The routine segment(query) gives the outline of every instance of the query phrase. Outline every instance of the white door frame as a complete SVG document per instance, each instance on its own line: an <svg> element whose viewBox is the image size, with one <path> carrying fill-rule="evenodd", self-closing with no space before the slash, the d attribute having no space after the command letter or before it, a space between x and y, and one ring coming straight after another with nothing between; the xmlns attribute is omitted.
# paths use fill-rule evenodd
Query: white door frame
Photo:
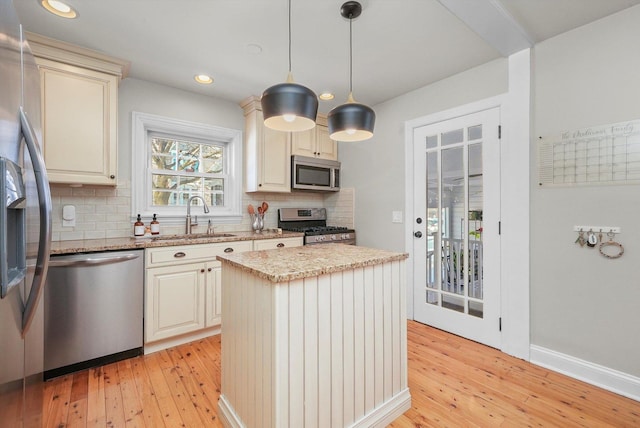
<svg viewBox="0 0 640 428"><path fill-rule="evenodd" d="M413 273L414 265L412 255L414 225L413 188L413 137L415 128L495 107L500 108L502 130L501 147L501 222L502 226L500 275L501 279L502 351L528 361L530 350L530 322L529 297L530 277L529 272L530 196L530 54L530 48L509 56L509 89L506 94L482 100L405 122L405 250L410 256L407 260L407 317L413 320Z"/></svg>

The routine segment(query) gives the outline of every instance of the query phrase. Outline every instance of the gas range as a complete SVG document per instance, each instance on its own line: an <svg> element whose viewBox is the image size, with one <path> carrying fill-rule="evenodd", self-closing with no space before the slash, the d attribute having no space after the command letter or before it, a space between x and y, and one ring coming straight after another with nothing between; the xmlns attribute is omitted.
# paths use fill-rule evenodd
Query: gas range
<svg viewBox="0 0 640 428"><path fill-rule="evenodd" d="M355 245L356 238L354 230L346 227L332 226L326 226L326 219L327 217L325 208L282 208L278 210L278 227L288 231L302 232L305 234L304 241L305 245L310 245L328 243L339 243Z"/></svg>

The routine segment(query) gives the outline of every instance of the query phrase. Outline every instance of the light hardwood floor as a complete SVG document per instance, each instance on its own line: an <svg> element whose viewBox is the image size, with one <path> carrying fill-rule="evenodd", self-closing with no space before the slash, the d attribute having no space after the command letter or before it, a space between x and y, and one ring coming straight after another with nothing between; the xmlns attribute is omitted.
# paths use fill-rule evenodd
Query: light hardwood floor
<svg viewBox="0 0 640 428"><path fill-rule="evenodd" d="M554 427L640 427L640 403L508 356L498 351L424 325L410 321L408 327L409 384L412 397L412 408L394 422L391 427L426 427L437 426L460 427L512 427L529 426ZM220 390L220 336L215 336L197 342L58 378L46 382L44 393L44 422L47 427L214 427L221 426L217 416L217 401Z"/></svg>

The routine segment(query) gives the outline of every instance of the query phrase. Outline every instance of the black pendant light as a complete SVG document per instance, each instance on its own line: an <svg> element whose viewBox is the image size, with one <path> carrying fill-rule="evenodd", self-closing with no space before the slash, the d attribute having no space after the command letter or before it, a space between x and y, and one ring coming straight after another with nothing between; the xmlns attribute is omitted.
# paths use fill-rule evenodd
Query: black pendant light
<svg viewBox="0 0 640 428"><path fill-rule="evenodd" d="M332 109L327 116L330 138L337 141L344 141L349 142L366 140L372 137L375 123L375 112L368 106L355 102L353 97L352 70L352 20L360 15L362 11L361 3L354 1L348 1L342 5L340 12L343 17L349 19L350 43L350 61L349 66L350 82L348 99L346 103Z"/></svg>
<svg viewBox="0 0 640 428"><path fill-rule="evenodd" d="M288 1L289 25L289 70L286 82L272 86L265 90L262 96L261 102L265 126L272 129L282 131L290 131L294 132L312 129L315 125L318 107L318 100L316 95L313 91L306 87L293 82L291 70L291 0Z"/></svg>

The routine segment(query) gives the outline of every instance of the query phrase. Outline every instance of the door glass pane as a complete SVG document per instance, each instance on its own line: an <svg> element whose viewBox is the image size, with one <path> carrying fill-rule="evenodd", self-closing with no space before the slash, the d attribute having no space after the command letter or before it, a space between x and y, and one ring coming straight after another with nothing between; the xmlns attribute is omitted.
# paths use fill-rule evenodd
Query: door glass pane
<svg viewBox="0 0 640 428"><path fill-rule="evenodd" d="M465 311L465 302L463 298L444 294L442 296L442 307L445 308L464 313Z"/></svg>
<svg viewBox="0 0 640 428"><path fill-rule="evenodd" d="M438 265L437 261L440 260L440 246L436 245L439 237L439 218L438 214L439 196L439 185L438 156L437 152L427 153L427 226L426 224L427 236L426 243L427 247L426 251L427 257L426 266L427 264L427 288L437 288L438 281L437 274Z"/></svg>
<svg viewBox="0 0 640 428"><path fill-rule="evenodd" d="M481 302L471 301L470 299L469 304L469 315L475 316L479 318L483 318L483 303Z"/></svg>
<svg viewBox="0 0 640 428"><path fill-rule="evenodd" d="M472 126L468 128L468 141L475 140L482 138L482 125L475 125L477 126Z"/></svg>
<svg viewBox="0 0 640 428"><path fill-rule="evenodd" d="M438 305L438 297L439 293L432 291L427 291L426 298L426 302L430 304L437 305Z"/></svg>
<svg viewBox="0 0 640 428"><path fill-rule="evenodd" d="M441 142L442 146L449 145L463 142L464 134L464 129L459 129L455 130L446 132L441 135Z"/></svg>
<svg viewBox="0 0 640 428"><path fill-rule="evenodd" d="M465 221L465 184L463 154L463 147L442 150L442 172L441 176L442 186L443 226L441 229L442 245L442 290L458 294L464 294L464 282L465 249L464 245Z"/></svg>
<svg viewBox="0 0 640 428"><path fill-rule="evenodd" d="M482 269L483 257L482 235L483 229L482 221L483 217L483 186L482 163L482 143L469 145L468 154L468 163L469 167L468 178L468 200L469 212L468 216L469 220L468 228L469 242L469 262L468 266L469 284L468 296L478 299L483 299Z"/></svg>
<svg viewBox="0 0 640 428"><path fill-rule="evenodd" d="M432 135L434 136L427 136L426 139L426 148L429 149L437 147L438 142L437 135Z"/></svg>

